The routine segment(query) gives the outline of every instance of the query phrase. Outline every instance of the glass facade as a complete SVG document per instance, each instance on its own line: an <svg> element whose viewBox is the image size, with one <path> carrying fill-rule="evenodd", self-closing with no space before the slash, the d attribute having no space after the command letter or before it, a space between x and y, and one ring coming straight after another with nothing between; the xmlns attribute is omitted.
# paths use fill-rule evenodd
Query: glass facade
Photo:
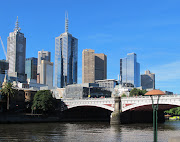
<svg viewBox="0 0 180 142"><path fill-rule="evenodd" d="M72 35L67 32L66 32L57 37L56 36L55 43L55 79L54 86L59 88L63 88L67 85L72 84L76 84L77 82L77 69L78 51L78 40L72 36Z"/></svg>
<svg viewBox="0 0 180 142"><path fill-rule="evenodd" d="M129 53L126 58L120 59L120 80L123 85L127 86L136 87L140 87L140 65L137 61L137 55L134 53Z"/></svg>
<svg viewBox="0 0 180 142"><path fill-rule="evenodd" d="M37 79L37 58L28 58L27 60L26 58L25 67L25 72L27 75L27 79Z"/></svg>

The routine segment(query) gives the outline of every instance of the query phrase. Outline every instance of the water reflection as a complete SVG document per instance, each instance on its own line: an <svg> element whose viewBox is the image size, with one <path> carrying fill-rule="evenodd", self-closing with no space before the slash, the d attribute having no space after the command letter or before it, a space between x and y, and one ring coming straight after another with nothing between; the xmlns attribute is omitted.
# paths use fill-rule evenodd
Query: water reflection
<svg viewBox="0 0 180 142"><path fill-rule="evenodd" d="M131 142L142 142L140 141L152 142L153 138L153 131L152 124L142 124L110 125L109 123L99 122L93 122L79 123L44 123L22 124L0 124L0 141L30 141L41 142L39 141L48 142L54 141L60 142L58 141L65 142L102 142L120 141ZM175 122L166 122L163 124L158 124L158 141L163 142L168 141L168 137L179 136L180 134L180 120Z"/></svg>

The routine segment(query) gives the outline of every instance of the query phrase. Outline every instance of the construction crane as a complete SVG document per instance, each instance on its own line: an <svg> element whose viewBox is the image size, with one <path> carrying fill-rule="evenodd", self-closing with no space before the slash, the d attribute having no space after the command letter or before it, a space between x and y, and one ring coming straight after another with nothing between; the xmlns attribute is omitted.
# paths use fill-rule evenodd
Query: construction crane
<svg viewBox="0 0 180 142"><path fill-rule="evenodd" d="M5 57L7 57L7 55L3 42L1 38L1 35L0 38L1 43L4 53Z"/></svg>

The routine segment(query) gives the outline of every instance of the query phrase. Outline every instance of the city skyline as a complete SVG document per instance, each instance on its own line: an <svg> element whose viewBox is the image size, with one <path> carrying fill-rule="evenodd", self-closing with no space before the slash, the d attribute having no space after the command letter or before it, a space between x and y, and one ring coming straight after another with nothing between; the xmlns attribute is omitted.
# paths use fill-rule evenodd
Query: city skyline
<svg viewBox="0 0 180 142"><path fill-rule="evenodd" d="M65 6L61 9L58 9L59 1L52 3L45 2L43 7L40 7L40 2L33 3L21 1L15 2L6 2L2 1L3 6L0 10L1 14L0 16L2 21L0 24L0 35L4 43L5 47L7 47L7 40L8 34L12 31L17 16L19 16L20 26L27 40L26 51L27 49L26 58L37 57L37 52L43 49L52 53L51 61L54 62L54 49L55 45L54 40L58 35L64 31L64 14L66 10L68 10L70 19L70 32L79 39L78 62L78 83L81 83L81 75L82 61L81 56L82 50L88 48L93 49L99 53L103 53L107 55L108 58L107 63L107 67L108 79L117 79L119 72L119 59L125 57L127 53L135 52L138 56L138 61L141 65L141 75L147 69L156 74L156 88L158 89L172 91L180 94L179 86L180 76L179 67L180 61L180 57L178 56L179 48L180 29L179 26L180 21L178 17L179 10L178 5L180 2L176 1L171 2L165 1L156 1L146 2L142 1L134 2L133 1L127 2L123 2L115 1L109 4L108 1L104 1L103 5L99 2L87 2L79 1L70 3L70 1L61 3ZM0 52L1 54L0 59L5 59L2 47L0 47ZM29 5L17 10L18 2L22 5ZM75 7L70 6L74 4L78 7ZM49 7L52 11L47 10Z"/></svg>

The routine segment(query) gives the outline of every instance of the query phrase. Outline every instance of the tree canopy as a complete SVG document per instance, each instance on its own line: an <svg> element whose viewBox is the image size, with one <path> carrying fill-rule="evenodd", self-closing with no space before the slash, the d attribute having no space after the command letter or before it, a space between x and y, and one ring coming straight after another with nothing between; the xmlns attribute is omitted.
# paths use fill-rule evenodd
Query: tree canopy
<svg viewBox="0 0 180 142"><path fill-rule="evenodd" d="M34 110L39 113L47 113L51 111L55 110L55 100L52 96L52 92L51 94L50 90L41 90L37 92L34 97L33 104L31 108L33 109L31 110Z"/></svg>
<svg viewBox="0 0 180 142"><path fill-rule="evenodd" d="M137 96L144 95L147 91L146 90L142 90L135 88L133 88L130 92L130 96L132 97L133 96Z"/></svg>
<svg viewBox="0 0 180 142"><path fill-rule="evenodd" d="M127 95L126 94L122 94L121 97L127 97Z"/></svg>
<svg viewBox="0 0 180 142"><path fill-rule="evenodd" d="M169 110L166 110L165 113L173 115L180 115L180 107L175 107L177 108L173 108Z"/></svg>

